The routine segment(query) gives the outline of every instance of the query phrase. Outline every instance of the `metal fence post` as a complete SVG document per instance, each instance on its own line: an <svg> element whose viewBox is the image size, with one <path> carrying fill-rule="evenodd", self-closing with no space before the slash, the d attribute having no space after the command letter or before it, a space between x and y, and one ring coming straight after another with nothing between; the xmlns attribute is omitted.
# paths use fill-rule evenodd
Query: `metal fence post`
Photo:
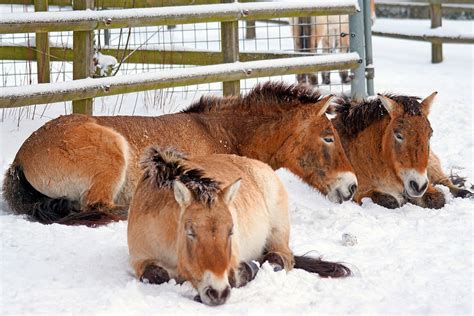
<svg viewBox="0 0 474 316"><path fill-rule="evenodd" d="M364 19L365 43L366 65L366 72L367 94L371 96L375 94L374 87L374 79L375 71L373 63L372 44L372 17L371 6L370 4L371 0L364 0Z"/></svg>
<svg viewBox="0 0 474 316"><path fill-rule="evenodd" d="M432 28L442 27L442 11L441 0L429 0L430 4L431 27ZM432 56L432 63L440 63L443 61L443 57L442 42L432 42L431 46Z"/></svg>
<svg viewBox="0 0 474 316"><path fill-rule="evenodd" d="M359 61L360 65L352 71L351 90L351 94L352 98L356 99L360 99L366 97L365 80L365 53L364 30L363 12L364 4L364 0L358 0L359 10L358 12L349 16L350 36L350 52L358 52L360 59Z"/></svg>
<svg viewBox="0 0 474 316"><path fill-rule="evenodd" d="M50 57L49 38L48 33L40 32L35 33L35 45L37 53L37 75L38 83L50 83ZM35 12L48 11L48 0L35 0L34 3L35 8Z"/></svg>
<svg viewBox="0 0 474 316"><path fill-rule="evenodd" d="M93 73L93 45L94 31L75 31L73 34L73 80L91 77ZM93 113L93 99L83 99L81 100L76 100L72 102L73 106L73 113L78 113L92 115ZM94 0L73 0L73 10L79 10L94 9Z"/></svg>
<svg viewBox="0 0 474 316"><path fill-rule="evenodd" d="M221 48L223 56L223 63L230 63L235 62L239 60L239 45L238 24L238 20L233 22L221 22ZM223 96L232 95L240 95L240 81L230 81L228 82L223 82ZM221 0L222 3L230 3L234 2L234 0Z"/></svg>

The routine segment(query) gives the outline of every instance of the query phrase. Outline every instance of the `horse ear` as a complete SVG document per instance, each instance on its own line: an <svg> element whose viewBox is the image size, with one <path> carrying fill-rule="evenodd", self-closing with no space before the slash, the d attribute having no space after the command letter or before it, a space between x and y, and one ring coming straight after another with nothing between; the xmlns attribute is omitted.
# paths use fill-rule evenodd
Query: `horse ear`
<svg viewBox="0 0 474 316"><path fill-rule="evenodd" d="M380 101L389 114L389 115L396 110L398 105L397 104L395 101L381 94L377 94Z"/></svg>
<svg viewBox="0 0 474 316"><path fill-rule="evenodd" d="M192 200L192 194L188 188L181 182L177 180L175 180L173 184L173 187L175 199L181 207L181 208L185 208L191 204Z"/></svg>
<svg viewBox="0 0 474 316"><path fill-rule="evenodd" d="M239 178L231 184L222 190L222 197L224 202L228 205L234 200L238 191L240 187L241 181L241 179Z"/></svg>
<svg viewBox="0 0 474 316"><path fill-rule="evenodd" d="M329 95L320 100L318 103L322 103L323 105L319 112L318 111L318 116L323 116L326 112L328 108L332 102L335 97L334 95Z"/></svg>
<svg viewBox="0 0 474 316"><path fill-rule="evenodd" d="M424 99L422 100L421 105L423 113L424 113L427 117L430 111L430 108L437 94L437 92L436 91Z"/></svg>

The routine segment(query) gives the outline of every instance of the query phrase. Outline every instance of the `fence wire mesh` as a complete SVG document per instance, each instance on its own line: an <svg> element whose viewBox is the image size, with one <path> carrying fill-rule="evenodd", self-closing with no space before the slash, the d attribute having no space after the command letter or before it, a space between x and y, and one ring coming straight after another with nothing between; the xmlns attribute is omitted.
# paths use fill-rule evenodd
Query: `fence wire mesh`
<svg viewBox="0 0 474 316"><path fill-rule="evenodd" d="M173 56L173 52L200 51L220 52L221 48L220 23L200 23L193 24L101 30L95 32L95 44L96 50L114 49L118 51L116 55L117 63L111 73L118 76L122 75L196 66L184 63L178 64L166 60L151 61L149 57L140 62L127 62L136 54L142 50L165 50L172 53L166 56ZM239 22L239 52L283 52L288 53L297 52L301 55L314 55L343 53L349 51L349 26L347 16L284 18L280 19L250 22ZM136 106L142 103L146 106L164 107L166 103L173 110L177 99L193 99L204 93L222 94L221 82L138 93L133 96L119 96L96 99L94 111L98 110L110 114L123 113L124 98L133 104L132 114ZM282 80L290 82L305 82L331 92L343 92L350 89L349 78L339 71L332 71L328 73L266 77L241 81L241 92L246 92L259 82L270 80ZM2 87L23 86L37 83L37 65L32 55L28 60L0 60L0 72ZM51 61L51 82L72 81L72 61L65 58L66 50L57 49L49 55L60 61ZM35 33L26 34L0 34L0 46L25 46L35 48ZM72 32L49 32L50 48L72 49ZM1 14L35 11L32 5L0 5ZM50 6L48 11L69 11L71 7ZM68 103L65 107L66 112L71 111Z"/></svg>

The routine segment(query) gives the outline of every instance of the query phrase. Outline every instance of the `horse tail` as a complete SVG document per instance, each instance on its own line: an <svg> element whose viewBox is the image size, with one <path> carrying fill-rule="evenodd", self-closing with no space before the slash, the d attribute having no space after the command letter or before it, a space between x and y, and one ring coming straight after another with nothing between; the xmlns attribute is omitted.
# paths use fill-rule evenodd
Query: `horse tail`
<svg viewBox="0 0 474 316"><path fill-rule="evenodd" d="M295 262L294 268L298 269L302 269L309 272L318 274L322 277L328 277L335 278L346 277L352 275L351 270L347 267L339 263L333 262L324 261L319 258L317 258L306 256L294 256Z"/></svg>
<svg viewBox="0 0 474 316"><path fill-rule="evenodd" d="M94 226L103 225L120 219L120 216L106 213L98 210L83 212L82 213L78 202L65 198L51 198L36 190L29 182L24 174L22 166L14 162L6 172L2 189L4 198L14 213L27 215L29 219L45 224L57 223L67 225L81 225Z"/></svg>

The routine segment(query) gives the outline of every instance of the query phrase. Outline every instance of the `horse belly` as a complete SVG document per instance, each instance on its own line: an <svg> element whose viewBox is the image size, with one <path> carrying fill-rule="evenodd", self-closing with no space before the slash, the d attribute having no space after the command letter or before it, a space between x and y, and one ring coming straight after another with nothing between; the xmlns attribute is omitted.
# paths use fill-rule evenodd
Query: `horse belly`
<svg viewBox="0 0 474 316"><path fill-rule="evenodd" d="M256 215L253 219L252 223L247 223L244 227L240 226L239 228L240 232L240 255L240 261L244 261L246 262L254 260L258 260L262 255L264 251L268 237L270 236L271 230L270 222L266 219ZM258 212L256 211L252 213L258 214Z"/></svg>

